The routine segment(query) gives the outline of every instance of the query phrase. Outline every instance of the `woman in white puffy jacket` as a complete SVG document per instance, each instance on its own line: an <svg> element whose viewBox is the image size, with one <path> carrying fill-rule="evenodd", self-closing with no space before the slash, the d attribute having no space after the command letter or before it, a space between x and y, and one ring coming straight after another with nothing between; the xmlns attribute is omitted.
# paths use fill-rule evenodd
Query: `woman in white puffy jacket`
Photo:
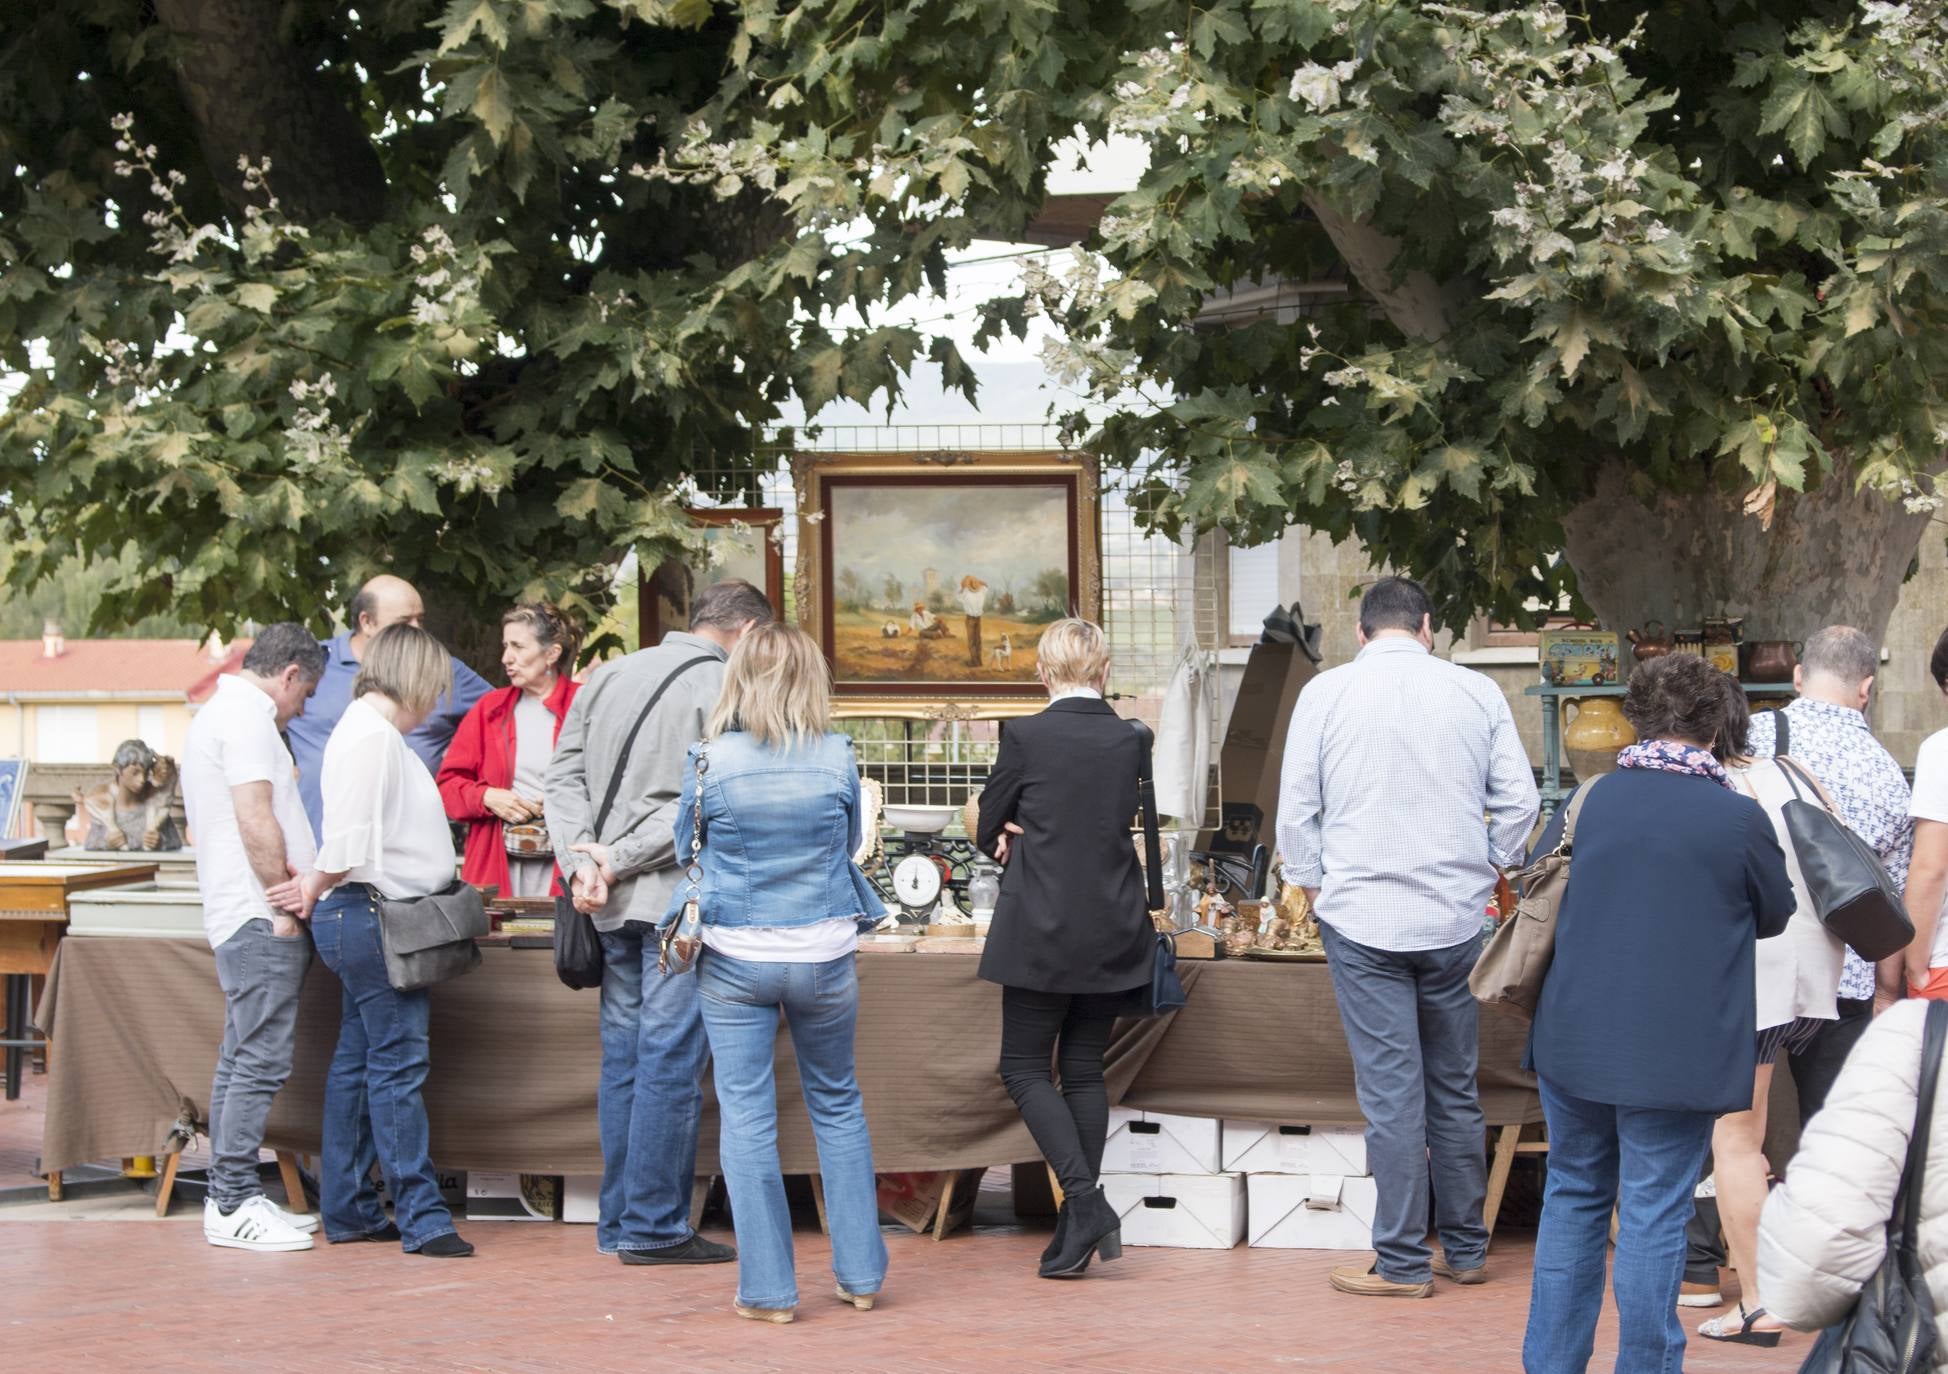
<svg viewBox="0 0 1948 1374"><path fill-rule="evenodd" d="M1927 1001L1909 1000L1881 1013L1855 1046L1821 1110L1808 1125L1783 1183L1774 1190L1763 1211L1758 1248L1760 1281L1769 1312L1797 1330L1816 1330L1842 1320L1882 1261L1891 1217L1915 1119ZM1921 1195L1918 1255L1937 1313L1948 1313L1948 1085L1938 1076ZM1948 1341L1937 1347L1934 1369L1948 1371Z"/></svg>

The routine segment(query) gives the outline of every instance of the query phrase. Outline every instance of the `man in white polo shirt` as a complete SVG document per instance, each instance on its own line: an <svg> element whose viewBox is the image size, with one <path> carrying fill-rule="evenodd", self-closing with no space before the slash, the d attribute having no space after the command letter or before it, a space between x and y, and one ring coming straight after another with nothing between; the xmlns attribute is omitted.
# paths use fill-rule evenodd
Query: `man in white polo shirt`
<svg viewBox="0 0 1948 1374"><path fill-rule="evenodd" d="M270 626L255 640L236 675L219 677L216 692L192 719L182 762L182 790L193 839L205 925L226 1000L225 1028L207 1114L212 1156L204 1221L205 1240L220 1247L272 1252L310 1249L318 1221L277 1207L261 1190L257 1163L272 1101L291 1069L300 991L311 960L310 936L300 920L273 904L267 894L310 867L316 852L289 750L279 732L301 712L324 672L324 652L305 626L287 622Z"/></svg>

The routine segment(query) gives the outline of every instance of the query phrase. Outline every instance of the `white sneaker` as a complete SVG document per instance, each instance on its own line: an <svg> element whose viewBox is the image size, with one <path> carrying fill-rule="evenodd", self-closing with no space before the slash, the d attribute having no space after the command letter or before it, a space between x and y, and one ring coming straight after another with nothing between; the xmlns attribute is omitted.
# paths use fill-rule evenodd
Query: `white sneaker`
<svg viewBox="0 0 1948 1374"><path fill-rule="evenodd" d="M314 1234L320 1229L320 1220L318 1216L307 1213L294 1213L271 1201L266 1195L261 1199L288 1225L293 1229L305 1234ZM216 1209L213 1201L206 1199L205 1214L207 1218Z"/></svg>
<svg viewBox="0 0 1948 1374"><path fill-rule="evenodd" d="M248 1200L227 1217L219 1210L213 1200L207 1201L204 1216L204 1233L206 1241L215 1246L263 1252L285 1252L309 1250L315 1245L312 1236L296 1229L285 1219L285 1214L265 1197L260 1195Z"/></svg>
<svg viewBox="0 0 1948 1374"><path fill-rule="evenodd" d="M272 1211L288 1225L300 1233L309 1234L317 1232L320 1226L320 1218L313 1214L291 1211L265 1198Z"/></svg>

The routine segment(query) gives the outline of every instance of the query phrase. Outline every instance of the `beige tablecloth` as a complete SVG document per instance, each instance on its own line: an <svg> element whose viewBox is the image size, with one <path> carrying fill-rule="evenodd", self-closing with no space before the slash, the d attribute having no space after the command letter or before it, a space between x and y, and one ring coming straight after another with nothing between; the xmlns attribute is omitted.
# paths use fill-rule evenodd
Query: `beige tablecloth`
<svg viewBox="0 0 1948 1374"><path fill-rule="evenodd" d="M224 1011L211 949L192 940L78 937L63 941L36 1021L52 1038L42 1167L56 1171L98 1159L167 1152L172 1132L203 1123ZM585 1174L601 1171L595 1104L600 1056L596 993L570 991L555 980L549 951L488 947L478 971L433 990L430 1075L425 1091L434 1158L442 1168ZM1189 1006L1172 1019L1123 1023L1110 1048L1111 1099L1158 1110L1303 1123L1357 1122L1350 1064L1323 966L1184 963ZM975 1167L1033 1161L1039 1155L996 1076L1000 990L977 979L972 956L863 953L856 1059L878 1168L889 1171ZM324 1075L336 1036L340 991L330 971L315 963L305 988L294 1071L272 1110L266 1144L311 1154L318 1151ZM1520 1062L1520 1026L1484 1017L1482 1093L1491 1124L1541 1119ZM780 1153L788 1173L814 1170L817 1159L787 1038L779 1043ZM698 1172L716 1172L717 1116L707 1086Z"/></svg>

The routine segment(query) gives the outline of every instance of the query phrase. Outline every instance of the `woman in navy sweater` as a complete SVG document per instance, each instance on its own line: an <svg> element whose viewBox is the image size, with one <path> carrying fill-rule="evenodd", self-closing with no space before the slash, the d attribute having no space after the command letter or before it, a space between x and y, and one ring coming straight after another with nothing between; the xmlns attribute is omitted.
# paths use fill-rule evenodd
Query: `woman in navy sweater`
<svg viewBox="0 0 1948 1374"><path fill-rule="evenodd" d="M1783 932L1796 904L1779 844L1764 810L1734 787L1710 749L1727 726L1722 674L1694 656L1672 655L1640 665L1631 678L1622 708L1642 741L1620 752L1618 772L1593 781L1577 824L1571 873L1559 917L1555 956L1536 1011L1529 1050L1551 1135L1548 1182L1537 1248L1524 1365L1527 1374L1582 1374L1592 1353L1612 1207L1619 1219L1613 1280L1620 1320L1619 1369L1638 1374L1680 1374L1686 1338L1675 1313L1693 1193L1716 1117L1751 1105L1755 1062L1754 941ZM1559 842L1564 806L1537 846L1545 854Z"/></svg>

